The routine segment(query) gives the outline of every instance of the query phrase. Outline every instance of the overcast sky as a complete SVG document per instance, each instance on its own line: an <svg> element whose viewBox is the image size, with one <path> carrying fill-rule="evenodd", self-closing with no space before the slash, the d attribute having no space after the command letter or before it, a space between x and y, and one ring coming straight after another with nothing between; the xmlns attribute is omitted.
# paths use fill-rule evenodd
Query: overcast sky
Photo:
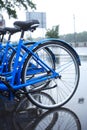
<svg viewBox="0 0 87 130"><path fill-rule="evenodd" d="M47 28L51 27L55 25L60 25L60 34L62 34L73 33L74 31L74 21L75 23L75 31L78 32L87 31L87 0L33 0L37 5L37 11L42 11L46 12L47 20ZM75 20L74 18L75 15Z"/></svg>
<svg viewBox="0 0 87 130"><path fill-rule="evenodd" d="M75 23L75 31L78 32L87 31L87 0L33 0L33 1L37 6L36 5L37 9L36 11L42 12L46 12L46 18L47 24L47 28L51 28L52 26L59 25L59 33L60 35L63 34L73 33L74 31L74 21ZM25 15L25 11L21 10L22 11L18 11L18 19L20 20L24 20L26 19ZM11 19L9 21L5 15L6 22L6 26L10 25L11 27L12 25L15 20ZM31 11L31 9L28 10ZM74 18L75 16L75 20Z"/></svg>

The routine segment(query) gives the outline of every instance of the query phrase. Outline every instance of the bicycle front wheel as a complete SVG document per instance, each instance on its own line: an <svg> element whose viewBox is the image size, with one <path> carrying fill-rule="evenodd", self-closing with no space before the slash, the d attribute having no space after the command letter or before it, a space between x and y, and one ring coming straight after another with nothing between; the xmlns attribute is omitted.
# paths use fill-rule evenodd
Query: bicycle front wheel
<svg viewBox="0 0 87 130"><path fill-rule="evenodd" d="M29 98L37 105L40 107L44 108L49 109L61 106L68 102L74 94L77 88L79 80L80 75L79 70L79 65L75 55L71 49L70 50L66 43L64 45L64 42L60 41L51 41L40 45L36 48L35 48L34 52L36 55L37 53L40 59L44 62L51 68L54 69L54 68L52 68L51 61L49 57L44 53L43 52L42 54L43 50L49 49L52 52L51 59L54 58L55 69L55 70L60 76L58 78L50 79L48 84L43 88L39 89L40 92L44 92L49 94L53 99L55 102L55 104L50 104L52 105L46 104L44 104L35 98L34 97L31 92L28 94ZM32 55L29 55L26 60L23 67L22 75L22 79L23 83L25 83L29 80L28 77L28 72L30 63L33 61L34 64L38 64L37 66L39 71L41 66L39 64L36 59L35 61ZM26 91L30 91L28 90L32 89L32 93L38 85L40 88L41 84L40 86L41 83L37 83L37 84L32 85L28 87L26 87ZM38 77L39 79L39 76L44 75L44 76L50 74L50 73L51 72L47 73L43 71L44 72L37 73L36 72L32 78ZM43 84L49 81L47 80L48 81L44 81ZM44 58L42 58L43 56ZM45 58L45 60L43 59Z"/></svg>

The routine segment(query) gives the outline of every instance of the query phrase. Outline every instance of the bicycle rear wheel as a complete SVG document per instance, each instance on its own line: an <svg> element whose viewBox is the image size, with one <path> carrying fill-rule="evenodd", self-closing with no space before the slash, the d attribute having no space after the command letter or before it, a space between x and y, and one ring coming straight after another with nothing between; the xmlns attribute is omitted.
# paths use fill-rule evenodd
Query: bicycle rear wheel
<svg viewBox="0 0 87 130"><path fill-rule="evenodd" d="M39 55L39 59L40 57L42 61L46 63L49 67L53 69L50 61L51 61L46 54L42 53L45 48L47 48L52 52L51 59L54 58L55 70L60 76L57 78L52 79L45 81L42 83L37 83L33 85L26 87L26 91L28 91L32 90L33 93L39 85L39 90L41 92L49 93L48 94L52 97L55 102L55 104L50 104L52 105L46 104L44 104L35 99L32 95L32 93L29 93L28 95L31 100L38 106L43 108L50 109L61 106L68 102L71 99L75 92L77 88L79 81L80 74L79 69L79 65L77 60L76 57L75 53L70 49L69 48L66 44L66 43L58 41L52 41L39 45L36 49L35 47L34 53ZM25 83L29 80L28 76L29 67L30 63L38 64L38 71L41 66L39 65L37 61L35 61L32 55L29 55L26 60L23 67L22 76L22 82ZM45 75L43 76L50 74L50 73L51 72L47 73L43 71L44 72L34 74L34 76L32 78L38 77L42 75ZM43 86L42 88L40 84L44 84L44 82L49 82L43 89ZM44 59L45 57L45 61ZM40 88L41 87L41 90Z"/></svg>
<svg viewBox="0 0 87 130"><path fill-rule="evenodd" d="M50 111L48 111L41 115L36 121L32 127L32 129L37 130L45 130L43 129L52 130L50 129L54 130L56 129L59 130L81 130L81 124L79 119L76 114L72 111L66 108L62 108L62 107L58 109L54 109Z"/></svg>
<svg viewBox="0 0 87 130"><path fill-rule="evenodd" d="M47 105L50 104L48 105L55 104L55 102L49 94L42 92L36 92L32 94L33 98L39 102L41 102L41 103L46 105L47 103ZM23 111L27 110L31 108L35 108L38 106L34 105L35 103L32 102L30 98L29 100L29 96L28 98L26 97L22 97L22 98L19 103L17 107L16 106L16 111ZM31 102L30 103L30 101L31 101ZM32 104L32 103L33 103L34 104Z"/></svg>

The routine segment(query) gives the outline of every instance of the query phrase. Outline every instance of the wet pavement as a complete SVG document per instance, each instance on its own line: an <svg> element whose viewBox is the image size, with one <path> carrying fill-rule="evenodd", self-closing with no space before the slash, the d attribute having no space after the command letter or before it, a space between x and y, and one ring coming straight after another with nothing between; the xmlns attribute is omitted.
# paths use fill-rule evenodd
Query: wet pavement
<svg viewBox="0 0 87 130"><path fill-rule="evenodd" d="M31 107L27 108L27 110L24 109L26 104L22 105L19 109L18 107L18 103L14 102L10 102L7 100L1 100L0 98L0 130L87 130L87 90L87 82L86 84L87 78L87 62L83 61L82 64L80 68L80 81L76 92L72 98L67 104L60 108L54 109L49 111L35 107L34 105L31 105Z"/></svg>
<svg viewBox="0 0 87 130"><path fill-rule="evenodd" d="M57 108L58 109L49 110L49 111L37 108L36 107L32 105L32 107L27 109L28 110L21 109L17 110L17 104L16 104L12 102L6 101L3 104L3 101L1 101L0 108L0 130L81 130L82 125L81 122L79 115L79 113L77 117L77 111L75 114L75 111L65 107ZM86 130L85 128L84 130Z"/></svg>
<svg viewBox="0 0 87 130"><path fill-rule="evenodd" d="M85 88L82 86L81 88L81 80L77 90L75 94L72 98L67 104L60 108L58 108L51 110L46 110L38 108L32 104L29 108L25 109L26 107L26 103L21 105L20 108L17 102L10 101L6 99L2 100L1 98L0 103L0 130L87 130L87 118L86 120L87 114L87 109L86 92L81 91L82 87Z"/></svg>

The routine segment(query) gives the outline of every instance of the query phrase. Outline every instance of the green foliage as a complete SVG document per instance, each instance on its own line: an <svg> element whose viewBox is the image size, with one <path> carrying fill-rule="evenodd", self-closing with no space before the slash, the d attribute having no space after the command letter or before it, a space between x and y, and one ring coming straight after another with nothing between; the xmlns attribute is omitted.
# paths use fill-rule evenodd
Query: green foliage
<svg viewBox="0 0 87 130"><path fill-rule="evenodd" d="M29 7L33 9L36 9L36 5L31 1L33 0L0 0L0 10L6 10L10 18L11 17L17 18L17 16L16 7L20 8L24 7L23 8L27 10Z"/></svg>
<svg viewBox="0 0 87 130"><path fill-rule="evenodd" d="M49 38L59 38L59 25L55 26L53 26L52 29L48 29L46 33L46 37Z"/></svg>
<svg viewBox="0 0 87 130"><path fill-rule="evenodd" d="M68 42L76 42L74 41L79 42L87 42L87 32L85 31L83 32L72 34L68 34L60 36L60 38Z"/></svg>
<svg viewBox="0 0 87 130"><path fill-rule="evenodd" d="M82 42L86 42L87 40L87 32L85 31L81 33L78 33L76 36L76 41L79 42L79 41Z"/></svg>

